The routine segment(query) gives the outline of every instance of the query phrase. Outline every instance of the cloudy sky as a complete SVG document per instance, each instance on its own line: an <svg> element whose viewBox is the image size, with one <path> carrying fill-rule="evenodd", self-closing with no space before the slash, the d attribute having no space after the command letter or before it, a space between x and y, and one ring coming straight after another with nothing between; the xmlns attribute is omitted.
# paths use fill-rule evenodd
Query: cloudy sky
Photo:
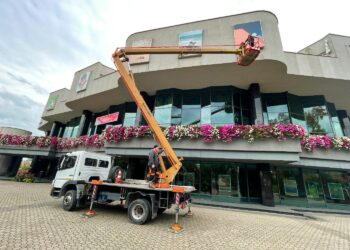
<svg viewBox="0 0 350 250"><path fill-rule="evenodd" d="M128 0L124 1L110 0L9 0L0 0L0 126L10 126L29 130L36 134L41 134L37 129L40 118L49 93L62 88L70 88L74 73L80 69L99 61L108 66L113 67L110 57L114 49L118 46L123 46L127 37L134 32L211 18L259 10L267 10L277 14L284 50L295 52L318 40L327 34L332 33L350 36L350 29L348 21L350 2L346 0L323 1L309 0L282 1L278 0L237 0L195 1L181 0L174 1L154 0Z"/></svg>

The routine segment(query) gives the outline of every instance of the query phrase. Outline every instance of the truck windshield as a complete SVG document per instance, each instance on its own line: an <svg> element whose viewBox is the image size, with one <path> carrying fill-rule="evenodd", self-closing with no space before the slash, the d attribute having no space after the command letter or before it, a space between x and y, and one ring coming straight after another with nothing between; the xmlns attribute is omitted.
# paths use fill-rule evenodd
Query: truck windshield
<svg viewBox="0 0 350 250"><path fill-rule="evenodd" d="M75 164L77 157L75 156L65 156L62 160L60 164L59 165L59 170L62 170L72 168L76 165Z"/></svg>

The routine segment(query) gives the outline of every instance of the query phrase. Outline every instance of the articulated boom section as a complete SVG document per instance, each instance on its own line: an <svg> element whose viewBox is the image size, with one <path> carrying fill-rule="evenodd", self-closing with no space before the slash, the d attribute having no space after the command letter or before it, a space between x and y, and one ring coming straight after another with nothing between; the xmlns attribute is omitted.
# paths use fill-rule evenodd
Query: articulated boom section
<svg viewBox="0 0 350 250"><path fill-rule="evenodd" d="M182 166L181 160L177 156L163 133L140 93L136 85L129 63L128 55L149 54L234 54L238 55L237 64L239 65L246 66L252 63L260 53L260 49L254 42L254 37L249 36L246 42L241 44L238 49L207 48L201 47L134 47L118 48L112 56L115 65L125 86L141 112L152 132L156 141L163 149L171 166L167 170L160 156L160 164L162 172L159 182L159 187L168 187ZM125 68L124 63L127 63L128 69Z"/></svg>
<svg viewBox="0 0 350 250"><path fill-rule="evenodd" d="M128 70L124 67L124 62L128 63L128 59L124 51L120 49L117 49L113 56L114 63L117 69L120 74L122 81L141 112L152 132L156 141L163 149L171 166L167 170L162 161L160 165L162 170L162 175L159 181L159 187L168 187L182 166L182 163L176 155L155 119L146 103L140 93L136 86L132 72L130 66Z"/></svg>

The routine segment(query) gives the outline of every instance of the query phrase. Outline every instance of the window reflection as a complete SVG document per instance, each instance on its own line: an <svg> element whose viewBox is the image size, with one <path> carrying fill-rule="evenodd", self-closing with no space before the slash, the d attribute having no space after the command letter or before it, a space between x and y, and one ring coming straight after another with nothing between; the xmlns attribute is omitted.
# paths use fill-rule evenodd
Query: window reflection
<svg viewBox="0 0 350 250"><path fill-rule="evenodd" d="M286 93L276 93L272 94L262 94L264 122L267 126L268 124L273 125L279 123L291 124L291 121L287 103L287 97Z"/></svg>
<svg viewBox="0 0 350 250"><path fill-rule="evenodd" d="M232 91L231 89L223 90L217 90L213 89L211 93L211 124L215 126L221 126L227 124L233 124L233 120L232 99Z"/></svg>
<svg viewBox="0 0 350 250"><path fill-rule="evenodd" d="M156 96L155 106L154 115L155 119L156 119L160 126L170 126L171 124L172 101L172 97L171 93L167 93L169 94L161 94Z"/></svg>
<svg viewBox="0 0 350 250"><path fill-rule="evenodd" d="M304 108L304 112L307 126L307 129L310 134L326 134L332 136L334 135L332 129L329 116L327 110L325 106L316 106L314 107Z"/></svg>
<svg viewBox="0 0 350 250"><path fill-rule="evenodd" d="M79 127L81 117L77 117L75 118L74 118L67 123L63 134L63 137L70 138L76 137Z"/></svg>

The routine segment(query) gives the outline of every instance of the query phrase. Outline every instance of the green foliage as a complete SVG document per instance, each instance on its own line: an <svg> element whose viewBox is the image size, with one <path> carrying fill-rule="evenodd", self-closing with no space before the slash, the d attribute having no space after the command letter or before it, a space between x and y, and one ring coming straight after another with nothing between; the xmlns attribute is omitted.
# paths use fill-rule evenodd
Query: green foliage
<svg viewBox="0 0 350 250"><path fill-rule="evenodd" d="M15 181L29 183L31 183L35 181L35 177L33 173L30 172L31 168L31 162L27 160L22 162L20 167L16 175L13 179Z"/></svg>

